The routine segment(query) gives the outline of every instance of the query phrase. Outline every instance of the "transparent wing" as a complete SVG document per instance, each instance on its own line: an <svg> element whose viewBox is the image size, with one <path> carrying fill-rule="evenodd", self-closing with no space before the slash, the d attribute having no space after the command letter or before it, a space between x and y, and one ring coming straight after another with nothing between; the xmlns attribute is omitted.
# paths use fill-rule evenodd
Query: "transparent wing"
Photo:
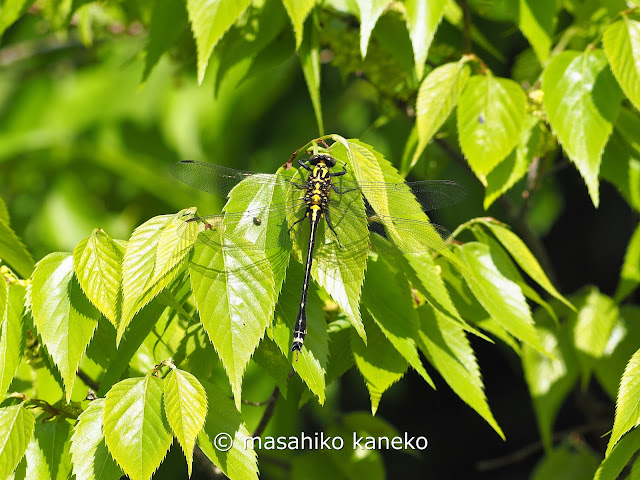
<svg viewBox="0 0 640 480"><path fill-rule="evenodd" d="M254 172L238 170L205 162L198 162L189 160L185 160L171 165L170 170L174 177L191 186L220 197L226 197L236 185L243 181L247 181L257 186L262 185L279 185L282 187L293 186L297 188L305 188L305 184L299 184L292 182L290 178L283 175Z"/></svg>
<svg viewBox="0 0 640 480"><path fill-rule="evenodd" d="M402 183L367 182L345 181L337 179L334 190L338 192L345 192L359 190L370 203L379 203L381 199L391 205L397 205L401 207L395 214L405 213L410 214L442 208L457 203L466 197L466 192L462 186L456 182L448 180L432 180Z"/></svg>

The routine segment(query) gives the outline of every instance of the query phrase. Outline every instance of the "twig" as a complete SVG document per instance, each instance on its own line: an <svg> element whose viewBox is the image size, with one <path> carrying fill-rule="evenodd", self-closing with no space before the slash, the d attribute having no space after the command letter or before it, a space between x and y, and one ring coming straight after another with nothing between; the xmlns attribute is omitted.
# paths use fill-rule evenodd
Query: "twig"
<svg viewBox="0 0 640 480"><path fill-rule="evenodd" d="M478 461L475 466L478 471L486 471L495 470L519 462L543 449L543 445L541 441L537 441L526 446L507 455L493 459ZM596 431L602 431L610 427L610 422L603 421L598 423L580 426L572 429L555 433L552 437L552 441L557 441L567 437L574 437L581 434Z"/></svg>
<svg viewBox="0 0 640 480"><path fill-rule="evenodd" d="M90 388L95 391L99 391L100 387L100 384L89 377L90 376L81 369L77 369L79 370L75 374Z"/></svg>
<svg viewBox="0 0 640 480"><path fill-rule="evenodd" d="M461 7L463 12L463 49L466 54L471 53L472 51L471 30L472 26L471 11L467 0L460 0Z"/></svg>
<svg viewBox="0 0 640 480"><path fill-rule="evenodd" d="M278 389L277 385L270 396L266 402L267 406L259 423L252 435L255 437L259 436L263 433L275 411L275 406L280 395L279 387Z"/></svg>

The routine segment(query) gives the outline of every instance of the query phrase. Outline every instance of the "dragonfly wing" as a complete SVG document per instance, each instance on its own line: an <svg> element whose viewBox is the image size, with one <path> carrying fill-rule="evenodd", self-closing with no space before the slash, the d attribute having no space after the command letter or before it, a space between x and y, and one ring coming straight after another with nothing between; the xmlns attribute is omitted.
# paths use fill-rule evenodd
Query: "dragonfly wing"
<svg viewBox="0 0 640 480"><path fill-rule="evenodd" d="M380 214L391 214L395 216L409 215L432 210L455 204L465 198L466 193L463 187L454 181L444 180L433 180L403 183L365 182L345 181L341 182L337 180L335 189L340 192L360 191L369 204Z"/></svg>
<svg viewBox="0 0 640 480"><path fill-rule="evenodd" d="M236 185L243 181L247 181L254 185L278 185L285 187L304 188L304 186L293 181L285 175L269 174L238 170L206 162L201 162L185 160L171 164L170 170L174 177L191 186L220 197L226 197Z"/></svg>

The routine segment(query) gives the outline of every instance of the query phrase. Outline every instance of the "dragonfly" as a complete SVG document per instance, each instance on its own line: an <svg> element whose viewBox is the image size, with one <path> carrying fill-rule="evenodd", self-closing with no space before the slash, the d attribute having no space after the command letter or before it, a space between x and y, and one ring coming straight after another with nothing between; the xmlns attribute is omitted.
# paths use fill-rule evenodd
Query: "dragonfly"
<svg viewBox="0 0 640 480"><path fill-rule="evenodd" d="M238 170L206 162L186 160L175 163L170 167L171 174L186 184L217 196L230 198L223 214L191 218L187 222L198 221L208 230L239 231L254 247L267 250L292 242L301 236L303 224L309 224L301 298L293 333L291 352L301 352L307 332L306 304L319 231L323 230L321 246L323 252L334 253L327 258L334 258L338 255L366 255L372 244L370 235L379 235L393 242L376 242L378 253L400 254L432 251L444 248L449 244L450 233L444 228L427 220L425 212L457 203L467 195L464 188L454 181L442 180L390 183L375 181L357 181L345 165L336 171L337 160L329 154L319 153L298 161L300 168L291 173L289 164L286 173L270 174ZM232 203L241 204L242 211L226 211ZM271 224L277 233L269 235L267 228ZM270 199L269 205L259 204L264 197ZM215 247L228 248L221 241Z"/></svg>

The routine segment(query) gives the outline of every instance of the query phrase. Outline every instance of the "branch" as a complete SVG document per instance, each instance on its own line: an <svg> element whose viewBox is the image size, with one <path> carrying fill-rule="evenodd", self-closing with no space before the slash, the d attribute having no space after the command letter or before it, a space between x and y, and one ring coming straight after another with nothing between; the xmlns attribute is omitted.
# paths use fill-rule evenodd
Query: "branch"
<svg viewBox="0 0 640 480"><path fill-rule="evenodd" d="M463 51L468 54L472 52L472 48L471 31L472 26L471 11L467 0L460 0L461 7L463 12Z"/></svg>
<svg viewBox="0 0 640 480"><path fill-rule="evenodd" d="M259 423L252 435L253 437L259 436L263 433L275 411L275 406L280 394L279 388L276 386L270 396L266 401L267 406Z"/></svg>
<svg viewBox="0 0 640 480"><path fill-rule="evenodd" d="M100 384L89 377L90 376L81 369L77 369L79 370L75 373L83 382L86 385L93 390L97 392L100 388Z"/></svg>

